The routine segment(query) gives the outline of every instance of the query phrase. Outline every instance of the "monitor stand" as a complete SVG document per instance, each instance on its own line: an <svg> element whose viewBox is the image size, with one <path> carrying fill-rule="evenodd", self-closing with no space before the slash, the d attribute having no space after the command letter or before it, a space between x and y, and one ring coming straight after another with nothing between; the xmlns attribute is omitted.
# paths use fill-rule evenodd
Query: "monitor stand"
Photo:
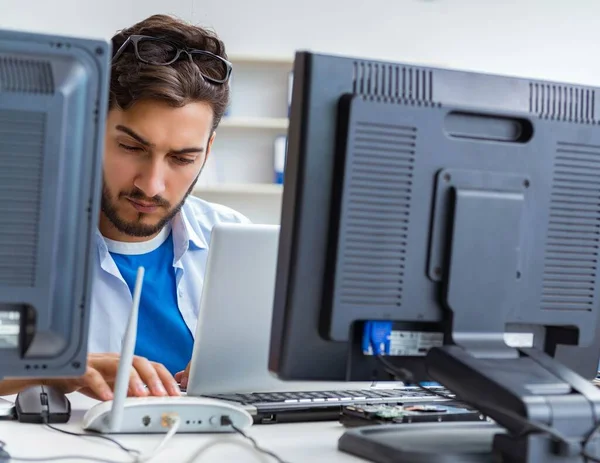
<svg viewBox="0 0 600 463"><path fill-rule="evenodd" d="M430 349L426 357L427 369L431 377L455 393L458 400L463 400L492 419L495 423L463 422L402 424L373 426L347 431L339 441L339 449L377 463L481 463L485 462L524 463L581 463L592 460L582 458L583 444L587 442L585 451L594 456L600 455L600 431L590 440L589 435L594 428L600 428L600 391L592 384L546 354L533 348L518 349L518 356L475 356L466 349L453 345Z"/></svg>
<svg viewBox="0 0 600 463"><path fill-rule="evenodd" d="M365 459L377 463L494 463L492 452L493 439L496 434L504 432L502 428L492 423L478 422L448 422L446 423L424 423L368 426L349 430L344 433L338 443L339 450Z"/></svg>
<svg viewBox="0 0 600 463"><path fill-rule="evenodd" d="M450 219L451 232L447 248L447 261L443 275L443 303L451 316L444 346L431 348L424 359L428 376L446 387L462 400L492 419L497 425L482 423L440 423L430 426L401 424L349 431L340 440L339 449L379 463L493 462L518 463L581 463L593 460L582 456L583 446L589 455L600 456L600 431L589 438L592 430L600 428L600 391L588 381L549 355L538 348L510 348L504 341L505 328L515 307L519 307L517 281L520 277L517 255L521 245L519 235L525 190L514 185L512 178L501 177L498 185L483 185L473 172L455 172ZM543 326L563 327L561 318L546 310ZM396 367L403 359L390 356L387 360Z"/></svg>

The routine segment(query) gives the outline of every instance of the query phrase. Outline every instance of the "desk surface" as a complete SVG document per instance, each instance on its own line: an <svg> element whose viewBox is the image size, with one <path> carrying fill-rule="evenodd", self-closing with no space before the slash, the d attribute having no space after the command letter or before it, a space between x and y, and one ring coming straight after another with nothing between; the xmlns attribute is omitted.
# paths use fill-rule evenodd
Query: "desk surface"
<svg viewBox="0 0 600 463"><path fill-rule="evenodd" d="M321 422L315 423L256 425L249 428L246 433L253 437L261 447L273 452L286 462L291 463L321 462L336 463L364 463L364 460L337 451L337 441L345 430L338 422ZM14 421L0 421L0 440L6 443L5 449L14 457L50 457L72 455L93 456L125 463L131 462L131 458L113 444L100 439L75 437L60 433L41 425L27 424ZM214 440L223 440L224 444L213 446L195 460L195 463L212 462L228 463L253 462L274 462L271 458L260 458L255 453L236 445L225 443L229 440L249 441L238 435L194 434L177 434L152 462L186 462L201 447ZM81 432L81 424L85 411L96 402L79 394L71 394L72 415L69 423L57 427L74 432ZM138 450L144 454L151 451L162 439L163 435L112 435L117 441L130 448ZM71 459L67 461L75 462L80 460ZM11 401L15 397L5 397Z"/></svg>

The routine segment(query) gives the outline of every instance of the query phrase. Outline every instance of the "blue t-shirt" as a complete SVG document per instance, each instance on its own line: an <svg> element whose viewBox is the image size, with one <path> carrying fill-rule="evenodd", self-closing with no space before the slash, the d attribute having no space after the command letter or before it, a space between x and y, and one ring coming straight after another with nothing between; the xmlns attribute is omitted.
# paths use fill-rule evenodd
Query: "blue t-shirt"
<svg viewBox="0 0 600 463"><path fill-rule="evenodd" d="M191 358L193 346L193 337L178 308L175 270L173 266L174 255L172 234L169 228L147 243L123 243L106 240L111 255L130 290L133 294L138 267L143 266L145 271L140 300L137 335L135 354L164 365L173 374L185 369ZM146 252L148 246L153 247L152 243L159 241L164 240L158 247Z"/></svg>

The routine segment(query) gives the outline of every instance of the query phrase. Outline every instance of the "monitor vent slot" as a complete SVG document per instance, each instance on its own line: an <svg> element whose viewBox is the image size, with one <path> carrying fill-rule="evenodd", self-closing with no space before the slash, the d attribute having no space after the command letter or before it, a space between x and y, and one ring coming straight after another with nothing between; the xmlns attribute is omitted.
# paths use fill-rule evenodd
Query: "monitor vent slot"
<svg viewBox="0 0 600 463"><path fill-rule="evenodd" d="M0 92L14 92L23 93L50 94L54 94L54 82L51 64L47 61L43 61L29 60L0 56Z"/></svg>
<svg viewBox="0 0 600 463"><path fill-rule="evenodd" d="M338 301L347 306L390 308L399 307L402 302L402 288L405 272L407 233L409 226L410 210L417 128L361 122L357 122L353 132L353 152L347 169L346 212L342 225L345 230L338 270L341 274L341 284L338 288Z"/></svg>
<svg viewBox="0 0 600 463"><path fill-rule="evenodd" d="M353 93L379 100L404 101L415 102L423 104L433 104L433 71L429 70L383 63L363 61L354 61Z"/></svg>
<svg viewBox="0 0 600 463"><path fill-rule="evenodd" d="M596 119L595 116L595 90L578 87L539 83L530 83L530 88L529 111L539 117L548 119L579 123L594 123Z"/></svg>
<svg viewBox="0 0 600 463"><path fill-rule="evenodd" d="M9 110L0 110L0 185L0 286L33 287L35 283L38 243L39 217L41 197L43 157L46 124L44 113Z"/></svg>
<svg viewBox="0 0 600 463"><path fill-rule="evenodd" d="M559 142L555 159L553 183L551 193L548 233L546 240L541 308L548 310L592 310L594 306L594 289L597 275L600 232L600 146Z"/></svg>

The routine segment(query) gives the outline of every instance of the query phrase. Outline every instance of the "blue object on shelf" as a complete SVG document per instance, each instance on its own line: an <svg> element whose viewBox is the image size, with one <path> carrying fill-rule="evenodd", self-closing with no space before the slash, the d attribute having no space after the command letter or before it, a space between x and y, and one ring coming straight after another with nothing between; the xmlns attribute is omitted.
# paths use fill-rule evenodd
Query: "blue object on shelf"
<svg viewBox="0 0 600 463"><path fill-rule="evenodd" d="M281 135L276 138L274 144L274 182L277 184L283 184L284 180L285 161L286 157L287 145L287 136Z"/></svg>

